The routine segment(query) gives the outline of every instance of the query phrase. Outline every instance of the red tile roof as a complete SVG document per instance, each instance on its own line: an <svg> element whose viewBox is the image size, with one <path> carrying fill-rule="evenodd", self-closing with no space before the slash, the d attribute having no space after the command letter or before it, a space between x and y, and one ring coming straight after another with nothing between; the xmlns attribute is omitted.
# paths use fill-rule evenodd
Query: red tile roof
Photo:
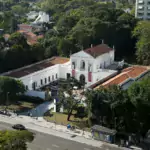
<svg viewBox="0 0 150 150"><path fill-rule="evenodd" d="M33 73L44 69L48 67L50 67L57 64L63 64L69 61L69 60L68 58L60 57L53 57L50 59L48 59L32 65L24 67L25 68L21 68L13 71L9 73L3 74L6 76L8 76L16 78L20 78L22 77Z"/></svg>
<svg viewBox="0 0 150 150"><path fill-rule="evenodd" d="M123 70L122 73L121 73L118 75L105 82L101 85L100 85L95 88L99 88L101 86L107 87L111 85L118 85L124 82L128 79L133 79L138 77L143 73L149 70L145 67L141 66L132 66L134 67L130 67Z"/></svg>
<svg viewBox="0 0 150 150"><path fill-rule="evenodd" d="M32 26L31 26L27 24L19 24L18 26L22 28L22 27L28 29L32 29Z"/></svg>
<svg viewBox="0 0 150 150"><path fill-rule="evenodd" d="M89 48L85 50L84 51L89 54L95 58L105 53L107 53L113 50L113 49L109 47L105 44L100 44L102 45L99 45Z"/></svg>
<svg viewBox="0 0 150 150"><path fill-rule="evenodd" d="M38 36L32 32L30 32L22 30L18 30L17 32L19 32L23 34L27 39L27 43L30 45L32 45L38 43L38 41L36 41L40 38L43 38L45 36L41 35Z"/></svg>

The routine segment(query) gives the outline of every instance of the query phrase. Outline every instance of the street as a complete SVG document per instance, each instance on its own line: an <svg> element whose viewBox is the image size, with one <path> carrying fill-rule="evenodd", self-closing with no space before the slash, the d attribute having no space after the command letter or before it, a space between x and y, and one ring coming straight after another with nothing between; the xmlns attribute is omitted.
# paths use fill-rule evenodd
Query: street
<svg viewBox="0 0 150 150"><path fill-rule="evenodd" d="M120 150L120 148L112 147L111 147L108 145L104 145L99 148L94 147L84 144L76 142L69 140L64 139L59 137L55 137L55 136L38 132L34 131L35 134L36 132L36 135L34 141L32 143L28 143L28 150L118 150L116 149ZM12 130L11 125L4 123L1 122L0 125L0 130L6 130L4 129L11 130Z"/></svg>

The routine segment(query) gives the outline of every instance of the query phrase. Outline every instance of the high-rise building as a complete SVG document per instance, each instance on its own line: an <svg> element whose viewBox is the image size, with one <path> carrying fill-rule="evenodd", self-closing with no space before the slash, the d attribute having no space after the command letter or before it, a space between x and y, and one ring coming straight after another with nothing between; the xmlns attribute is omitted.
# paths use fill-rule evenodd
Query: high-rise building
<svg viewBox="0 0 150 150"><path fill-rule="evenodd" d="M150 20L150 0L136 0L135 15L135 17L141 19L146 20Z"/></svg>

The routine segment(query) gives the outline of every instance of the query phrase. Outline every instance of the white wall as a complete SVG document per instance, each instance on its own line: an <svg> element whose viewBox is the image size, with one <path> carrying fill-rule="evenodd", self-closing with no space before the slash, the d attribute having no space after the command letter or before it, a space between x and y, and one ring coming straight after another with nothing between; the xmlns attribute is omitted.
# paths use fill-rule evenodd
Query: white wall
<svg viewBox="0 0 150 150"><path fill-rule="evenodd" d="M100 68L100 64L103 69L104 67L104 61L105 63L105 67L109 66L110 65L114 62L114 50L113 50L108 53L104 53L106 54L101 55L95 59L94 64L95 64L94 67L93 71L96 72L98 72L96 71Z"/></svg>
<svg viewBox="0 0 150 150"><path fill-rule="evenodd" d="M37 84L36 89L38 89L38 88L43 86L49 84L51 82L56 80L60 78L64 78L65 79L67 78L66 74L69 73L71 74L71 70L70 61L68 64L68 62L64 64L58 64L47 68L36 72L26 76L20 78L20 80L25 84L23 85L28 86L28 89L31 90L32 90L32 83L36 82ZM41 78L43 82L43 85L41 85ZM45 84L45 77L47 81ZM52 77L54 77L54 80L52 80ZM57 78L56 79L56 74L57 74ZM49 81L49 76L50 78L50 82Z"/></svg>
<svg viewBox="0 0 150 150"><path fill-rule="evenodd" d="M59 78L67 79L67 73L70 73L71 76L71 62L69 62L61 65L59 65Z"/></svg>
<svg viewBox="0 0 150 150"><path fill-rule="evenodd" d="M35 82L37 83L37 88L38 88L49 83L48 79L49 75L52 82L52 76L54 76L54 80L53 81L58 79L56 79L56 75L57 73L57 78L59 78L59 65L55 65L50 67L49 67L45 69L39 71L23 77L19 79L24 83L25 87L27 85L29 90L32 90L32 83ZM43 81L43 85L41 85L41 78ZM45 83L45 78L47 79L47 83Z"/></svg>

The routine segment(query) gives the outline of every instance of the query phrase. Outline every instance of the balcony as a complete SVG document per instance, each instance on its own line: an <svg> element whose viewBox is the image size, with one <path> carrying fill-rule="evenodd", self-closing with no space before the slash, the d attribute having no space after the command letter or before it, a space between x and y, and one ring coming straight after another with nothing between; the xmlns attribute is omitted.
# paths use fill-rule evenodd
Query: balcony
<svg viewBox="0 0 150 150"><path fill-rule="evenodd" d="M138 3L140 4L144 4L144 1L143 0L139 0Z"/></svg>
<svg viewBox="0 0 150 150"><path fill-rule="evenodd" d="M144 10L144 7L140 5L139 7L138 5L138 10Z"/></svg>

